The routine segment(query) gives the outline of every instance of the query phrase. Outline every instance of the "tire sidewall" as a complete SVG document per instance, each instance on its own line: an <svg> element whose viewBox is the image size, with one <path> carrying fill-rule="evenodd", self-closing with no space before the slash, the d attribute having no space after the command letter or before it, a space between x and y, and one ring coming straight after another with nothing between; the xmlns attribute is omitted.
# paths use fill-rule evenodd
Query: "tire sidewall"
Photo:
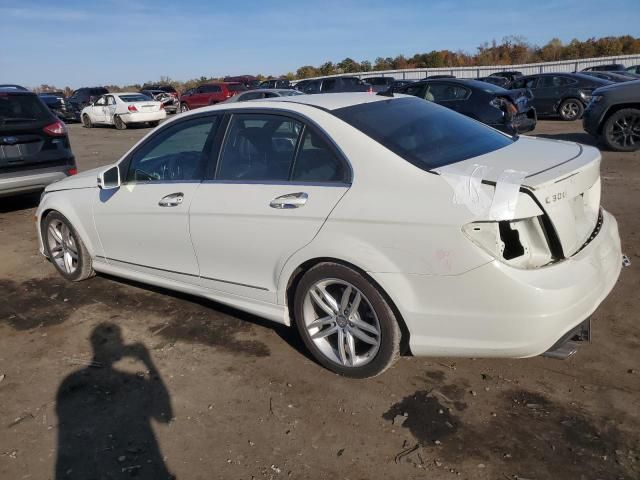
<svg viewBox="0 0 640 480"><path fill-rule="evenodd" d="M392 364L399 354L400 330L396 317L386 300L376 286L368 279L360 273L344 265L335 263L323 263L309 270L302 278L296 289L294 300L294 315L297 329L306 346L318 362L326 368L346 377L357 378L373 377L381 373ZM380 347L373 360L360 367L345 367L330 360L319 350L311 338L306 328L303 313L303 304L310 287L318 281L327 278L334 278L347 281L355 286L366 296L377 315L381 331L381 340Z"/></svg>
<svg viewBox="0 0 640 480"><path fill-rule="evenodd" d="M86 114L85 113L82 117L82 121L83 127L88 128L92 128L92 123L90 117Z"/></svg>
<svg viewBox="0 0 640 480"><path fill-rule="evenodd" d="M118 116L115 116L114 119L114 125L116 129L121 130L125 130L127 127L126 123Z"/></svg>

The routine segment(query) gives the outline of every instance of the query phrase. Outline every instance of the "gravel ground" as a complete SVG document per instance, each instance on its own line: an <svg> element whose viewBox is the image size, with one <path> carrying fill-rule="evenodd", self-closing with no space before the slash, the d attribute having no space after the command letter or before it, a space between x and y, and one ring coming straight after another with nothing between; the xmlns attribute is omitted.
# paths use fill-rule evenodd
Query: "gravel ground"
<svg viewBox="0 0 640 480"><path fill-rule="evenodd" d="M640 310L640 216L640 154L603 153L603 205L618 218L624 250L635 264L624 270L614 291L593 316L593 342L565 361L542 358L503 360L405 357L379 378L361 381L340 378L321 368L310 359L293 331L208 301L102 276L76 284L64 282L38 253L33 218L37 196L0 200L0 442L0 479L126 478L235 479L287 478L512 479L640 479L640 329L636 315ZM150 129L120 131L70 125L71 142L81 170L113 162ZM534 135L594 144L578 122L540 121ZM94 475L78 473L96 458L101 470Z"/></svg>

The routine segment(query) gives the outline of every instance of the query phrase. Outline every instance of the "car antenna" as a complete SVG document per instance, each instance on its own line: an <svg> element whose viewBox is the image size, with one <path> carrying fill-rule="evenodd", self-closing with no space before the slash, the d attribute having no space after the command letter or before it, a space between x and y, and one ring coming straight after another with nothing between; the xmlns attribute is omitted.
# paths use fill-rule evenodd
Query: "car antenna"
<svg viewBox="0 0 640 480"><path fill-rule="evenodd" d="M377 95L379 96L394 97L394 85L392 84L387 90L381 91L376 94Z"/></svg>

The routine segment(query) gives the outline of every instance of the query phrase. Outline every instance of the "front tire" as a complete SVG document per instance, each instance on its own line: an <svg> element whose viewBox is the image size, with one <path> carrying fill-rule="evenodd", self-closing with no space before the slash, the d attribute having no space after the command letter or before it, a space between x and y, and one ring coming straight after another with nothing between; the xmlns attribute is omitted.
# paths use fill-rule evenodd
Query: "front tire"
<svg viewBox="0 0 640 480"><path fill-rule="evenodd" d="M609 148L617 151L630 152L640 149L640 109L629 108L620 110L611 115L605 122L602 131L602 142Z"/></svg>
<svg viewBox="0 0 640 480"><path fill-rule="evenodd" d="M182 103L180 106L180 112L185 113L183 112L188 112L190 110L188 105L186 103Z"/></svg>
<svg viewBox="0 0 640 480"><path fill-rule="evenodd" d="M127 128L127 124L122 120L120 116L115 116L114 119L114 124L115 128L119 130L123 130Z"/></svg>
<svg viewBox="0 0 640 480"><path fill-rule="evenodd" d="M561 119L565 121L571 121L578 120L582 115L584 111L584 107L581 101L572 98L563 101L560 105L558 110L560 115Z"/></svg>
<svg viewBox="0 0 640 480"><path fill-rule="evenodd" d="M91 257L84 244L67 218L58 212L52 212L46 216L42 224L42 236L46 255L59 273L67 280L76 282L87 279L95 274L92 265Z"/></svg>
<svg viewBox="0 0 640 480"><path fill-rule="evenodd" d="M303 275L295 291L294 303L295 321L298 331L307 347L319 363L328 369L341 375L354 378L366 378L379 375L392 365L399 357L401 334L397 318L392 309L378 288L360 272L341 264L333 263L322 263L312 268Z"/></svg>
<svg viewBox="0 0 640 480"><path fill-rule="evenodd" d="M84 114L82 117L82 121L83 127L88 128L92 128L92 126L93 126L90 118L88 114Z"/></svg>

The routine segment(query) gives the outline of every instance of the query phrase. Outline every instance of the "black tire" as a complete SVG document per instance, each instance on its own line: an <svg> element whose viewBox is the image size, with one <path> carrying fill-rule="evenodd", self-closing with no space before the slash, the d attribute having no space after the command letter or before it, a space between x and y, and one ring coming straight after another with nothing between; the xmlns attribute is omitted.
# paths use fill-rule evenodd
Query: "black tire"
<svg viewBox="0 0 640 480"><path fill-rule="evenodd" d="M115 117L114 115L114 125L116 129L120 130L124 130L127 128L127 124L122 120L120 116L116 115Z"/></svg>
<svg viewBox="0 0 640 480"><path fill-rule="evenodd" d="M148 123L151 128L154 128L158 126L159 125L159 121L151 121L153 122L148 122Z"/></svg>
<svg viewBox="0 0 640 480"><path fill-rule="evenodd" d="M611 150L627 152L635 151L640 149L640 109L628 108L617 111L608 118L603 125L601 137L603 143Z"/></svg>
<svg viewBox="0 0 640 480"><path fill-rule="evenodd" d="M371 281L361 273L344 265L335 263L322 263L308 270L302 277L296 289L294 297L294 314L296 327L307 348L318 362L326 368L338 374L353 378L367 378L379 375L392 365L400 355L401 330L395 314L382 293ZM305 309L305 300L310 289L322 280L347 282L361 292L364 298L361 302L366 301L375 313L379 326L379 344L377 352L365 364L358 366L346 366L336 362L324 354L314 342L307 328L304 315ZM345 315L349 314L348 310Z"/></svg>
<svg viewBox="0 0 640 480"><path fill-rule="evenodd" d="M189 104L183 103L180 106L180 112L186 112L190 110L190 109L188 105Z"/></svg>
<svg viewBox="0 0 640 480"><path fill-rule="evenodd" d="M92 260L90 255L81 239L67 218L59 212L54 211L48 214L43 221L41 231L46 255L59 273L67 280L76 282L84 280L95 275L92 265ZM48 233L49 229L52 225L60 224L60 222L68 227L70 237L72 237L73 244L77 251L77 263L74 271L70 273L60 266L55 259Z"/></svg>
<svg viewBox="0 0 640 480"><path fill-rule="evenodd" d="M558 112L562 120L567 121L573 121L577 120L581 118L584 112L584 107L583 103L579 100L574 98L570 98L563 101L558 108Z"/></svg>
<svg viewBox="0 0 640 480"><path fill-rule="evenodd" d="M81 120L84 128L92 128L93 126L93 125L90 118L87 114L84 114Z"/></svg>

